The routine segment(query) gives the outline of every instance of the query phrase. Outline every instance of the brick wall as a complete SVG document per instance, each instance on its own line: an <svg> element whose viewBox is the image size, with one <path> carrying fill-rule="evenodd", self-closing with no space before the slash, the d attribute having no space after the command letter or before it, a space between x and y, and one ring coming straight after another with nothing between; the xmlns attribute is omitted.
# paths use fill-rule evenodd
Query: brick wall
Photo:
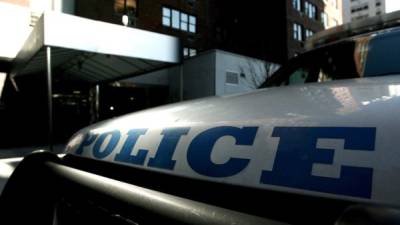
<svg viewBox="0 0 400 225"><path fill-rule="evenodd" d="M321 13L324 9L324 4L322 0L306 0L316 6L317 9L316 14L317 15L316 19L312 19L307 16L304 11L304 0L301 0L302 6L302 10L300 11L295 10L292 5L292 0L286 0L287 8L286 6L287 20L287 34L288 58L292 57L296 54L304 52L305 32L306 29L312 30L315 33L324 29L321 20ZM301 42L293 39L293 23L297 23L303 26L303 41Z"/></svg>

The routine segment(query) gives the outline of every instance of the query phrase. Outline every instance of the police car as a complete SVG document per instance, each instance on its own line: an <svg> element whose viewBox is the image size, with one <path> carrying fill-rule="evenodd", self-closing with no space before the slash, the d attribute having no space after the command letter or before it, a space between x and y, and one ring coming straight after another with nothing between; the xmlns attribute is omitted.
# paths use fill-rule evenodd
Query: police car
<svg viewBox="0 0 400 225"><path fill-rule="evenodd" d="M48 153L36 153L25 158L11 176L0 198L1 219L11 224L240 224L400 224L400 218L400 153L399 149L400 129L400 67L397 61L399 55L400 29L391 28L362 35L318 48L296 58L277 72L264 86L290 85L285 87L261 89L250 93L223 97L209 98L164 106L135 113L102 122L83 129L73 136L66 147L66 155L58 156Z"/></svg>

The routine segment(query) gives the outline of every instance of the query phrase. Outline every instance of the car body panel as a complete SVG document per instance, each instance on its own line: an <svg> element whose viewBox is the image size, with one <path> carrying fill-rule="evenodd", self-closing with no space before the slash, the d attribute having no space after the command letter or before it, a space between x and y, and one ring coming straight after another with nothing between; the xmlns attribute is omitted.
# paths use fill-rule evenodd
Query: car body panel
<svg viewBox="0 0 400 225"><path fill-rule="evenodd" d="M332 198L345 199L361 202L371 202L400 206L400 197L397 193L397 188L400 184L399 167L400 153L396 143L400 138L400 134L395 129L400 126L400 120L392 119L398 117L400 102L400 75L346 80L259 90L251 93L230 96L209 98L169 105L131 114L99 123L79 131L70 141L67 147L68 153L85 157L187 177L256 188Z"/></svg>

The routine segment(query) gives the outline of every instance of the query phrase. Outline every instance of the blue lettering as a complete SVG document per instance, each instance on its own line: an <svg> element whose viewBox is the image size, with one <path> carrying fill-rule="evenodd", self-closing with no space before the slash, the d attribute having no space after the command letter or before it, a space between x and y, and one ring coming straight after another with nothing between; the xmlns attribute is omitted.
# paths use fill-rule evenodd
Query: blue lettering
<svg viewBox="0 0 400 225"><path fill-rule="evenodd" d="M148 163L148 166L153 167L172 170L174 168L175 164L175 160L172 160L173 155L176 149L176 147L182 135L187 135L188 131L189 133L190 128L186 127L184 128L178 128L164 129L161 134L164 136L159 146L156 154L155 157L150 159Z"/></svg>
<svg viewBox="0 0 400 225"><path fill-rule="evenodd" d="M137 141L140 136L145 134L147 130L148 129L133 129L128 132L128 136L120 152L121 153L116 154L115 159L115 161L140 165L143 165L147 155L148 151L144 149L140 149L137 154L138 155L131 155L132 152Z"/></svg>
<svg viewBox="0 0 400 225"><path fill-rule="evenodd" d="M280 137L276 158L274 164L273 171L263 171L260 182L266 184L276 185L317 191L321 192L339 194L356 197L371 198L373 168L346 166L341 167L340 178L332 178L316 176L311 175L313 163L333 164L334 151L331 149L317 149L316 146L318 138L337 139L344 139L344 148L347 150L353 150L374 151L375 143L376 128L336 128L322 127L318 128L306 127L276 127L273 132L272 137Z"/></svg>
<svg viewBox="0 0 400 225"><path fill-rule="evenodd" d="M79 155L81 155L83 153L84 147L91 145L96 139L98 135L96 133L96 135L88 133L87 133L84 138L83 140L77 149L75 153Z"/></svg>
<svg viewBox="0 0 400 225"><path fill-rule="evenodd" d="M118 143L119 140L121 135L119 131L117 130L114 131L104 133L99 136L99 137L96 141L93 148L93 155L97 158L101 159L106 157L111 153ZM104 150L101 150L100 148L107 136L108 136L111 135L111 138Z"/></svg>
<svg viewBox="0 0 400 225"><path fill-rule="evenodd" d="M225 136L230 136L234 137L236 141L236 145L252 145L259 127L247 127L241 128L224 126L222 127L217 127L209 129L201 133L193 139L188 149L187 158L189 164L193 170L202 175L214 177L223 177L232 176L240 172L247 167L250 160L249 159L231 158L224 164L216 164L212 162L211 155L213 148L217 140Z"/></svg>

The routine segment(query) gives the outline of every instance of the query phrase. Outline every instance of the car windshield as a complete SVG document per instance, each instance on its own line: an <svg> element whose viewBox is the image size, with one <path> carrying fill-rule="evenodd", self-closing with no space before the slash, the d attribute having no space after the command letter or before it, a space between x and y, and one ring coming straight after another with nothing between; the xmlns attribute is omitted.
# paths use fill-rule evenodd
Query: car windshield
<svg viewBox="0 0 400 225"><path fill-rule="evenodd" d="M316 49L294 58L281 68L269 79L260 87L265 87L289 85L313 82L323 82L333 80L347 79L363 77L369 77L398 74L400 71L400 65L394 61L400 57L400 53L395 46L398 46L399 40L399 35L395 35L400 31L395 32L371 35L356 38L344 41L334 44Z"/></svg>

